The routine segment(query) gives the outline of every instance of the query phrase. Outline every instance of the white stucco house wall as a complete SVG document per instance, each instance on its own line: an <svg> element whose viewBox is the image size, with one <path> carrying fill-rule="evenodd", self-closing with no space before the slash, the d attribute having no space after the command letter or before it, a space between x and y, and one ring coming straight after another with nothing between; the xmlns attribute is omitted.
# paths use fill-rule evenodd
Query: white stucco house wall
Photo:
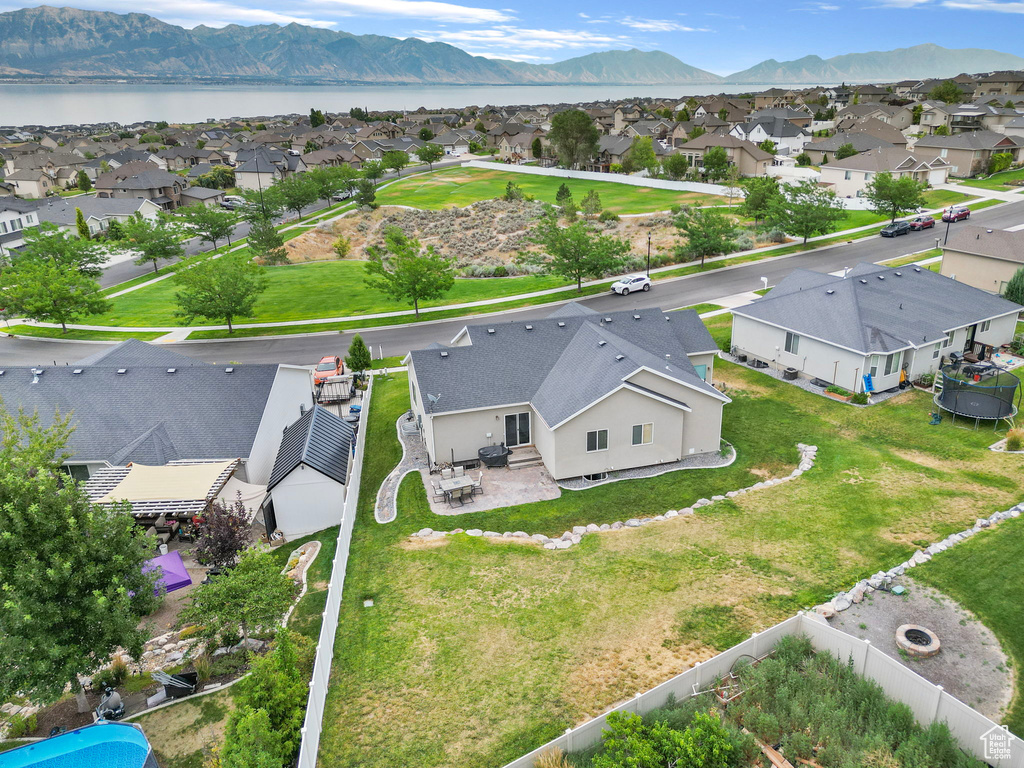
<svg viewBox="0 0 1024 768"><path fill-rule="evenodd" d="M479 448L502 443L513 449L535 449L553 477L560 479L677 461L691 455L720 450L722 407L731 400L712 385L718 348L694 311L664 313L657 309L619 311L599 314L572 302L540 320L465 327L448 346L436 344L408 355L411 401L430 460L461 462L476 459Z"/></svg>
<svg viewBox="0 0 1024 768"><path fill-rule="evenodd" d="M874 392L898 386L902 371L911 382L926 373L935 373L952 353L988 356L993 348L1012 340L1020 306L993 295L914 265L890 269L862 262L843 277L796 269L760 300L733 310L732 352L766 363L774 369L794 368L801 377L818 379L854 392L866 391L865 373L870 375Z"/></svg>

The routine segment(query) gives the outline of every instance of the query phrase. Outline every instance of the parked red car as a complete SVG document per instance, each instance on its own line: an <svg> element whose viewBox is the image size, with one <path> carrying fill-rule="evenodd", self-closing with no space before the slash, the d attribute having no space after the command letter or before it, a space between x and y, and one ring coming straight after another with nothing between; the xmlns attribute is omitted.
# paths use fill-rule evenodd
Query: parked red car
<svg viewBox="0 0 1024 768"><path fill-rule="evenodd" d="M969 219L971 212L967 206L963 205L953 205L943 211L942 220L945 222L955 222L966 219Z"/></svg>
<svg viewBox="0 0 1024 768"><path fill-rule="evenodd" d="M340 357L336 356L324 356L317 365L314 371L314 383L319 384L334 376L344 374L344 364Z"/></svg>
<svg viewBox="0 0 1024 768"><path fill-rule="evenodd" d="M934 227L936 222L933 217L926 215L919 215L909 220L911 230L921 230Z"/></svg>

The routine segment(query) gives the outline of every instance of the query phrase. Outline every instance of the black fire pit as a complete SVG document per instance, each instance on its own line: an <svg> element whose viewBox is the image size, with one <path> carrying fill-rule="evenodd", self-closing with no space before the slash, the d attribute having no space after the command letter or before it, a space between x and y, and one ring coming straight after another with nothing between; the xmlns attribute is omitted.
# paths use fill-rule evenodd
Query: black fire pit
<svg viewBox="0 0 1024 768"><path fill-rule="evenodd" d="M488 446L478 450L478 456L483 465L487 467L500 467L507 466L508 456L513 452L503 444L494 446Z"/></svg>

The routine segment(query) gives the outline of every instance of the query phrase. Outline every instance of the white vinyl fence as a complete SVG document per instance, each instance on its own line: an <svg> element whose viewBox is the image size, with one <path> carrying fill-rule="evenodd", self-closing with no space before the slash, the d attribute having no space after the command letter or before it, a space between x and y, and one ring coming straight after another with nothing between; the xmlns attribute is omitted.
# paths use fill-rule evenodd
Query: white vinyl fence
<svg viewBox="0 0 1024 768"><path fill-rule="evenodd" d="M326 697L329 685L335 638L342 598L351 538L357 511L366 438L373 381L372 375L362 399L362 415L352 467L346 492L346 501L343 512L319 638L317 645L304 723L301 729L302 738L297 764L298 768L316 768Z"/></svg>
<svg viewBox="0 0 1024 768"><path fill-rule="evenodd" d="M462 166L490 170L499 170L524 174L614 183L684 192L691 192L729 197L727 188L720 185L695 182L675 181L619 174L593 172L500 163L484 161L468 161Z"/></svg>
<svg viewBox="0 0 1024 768"><path fill-rule="evenodd" d="M995 759L986 754L986 736L991 730L1000 735L1001 727L865 641L856 638L828 625L814 616L801 613L739 644L609 711L632 712L642 715L665 704L670 694L682 701L695 691L708 688L717 678L727 675L736 660L743 656L759 657L767 653L783 636L802 635L808 637L817 651L831 653L844 662L852 657L856 673L877 682L891 699L907 704L923 726L943 720L963 749L996 768L1024 768L1024 741L1017 739L1009 748L1009 758ZM599 743L606 723L606 713L571 730L530 753L508 764L504 768L533 768L535 759L543 752L557 746L567 753L582 750Z"/></svg>

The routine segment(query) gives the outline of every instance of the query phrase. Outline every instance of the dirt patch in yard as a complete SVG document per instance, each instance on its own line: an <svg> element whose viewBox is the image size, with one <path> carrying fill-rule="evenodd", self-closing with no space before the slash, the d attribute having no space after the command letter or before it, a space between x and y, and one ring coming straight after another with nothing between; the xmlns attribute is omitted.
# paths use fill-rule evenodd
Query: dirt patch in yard
<svg viewBox="0 0 1024 768"><path fill-rule="evenodd" d="M161 765L171 768L180 765L202 765L211 747L222 743L227 720L234 706L231 690L229 689L186 702L175 704L139 718L135 721L142 725Z"/></svg>
<svg viewBox="0 0 1024 768"><path fill-rule="evenodd" d="M904 578L907 594L900 596L880 591L872 593L862 602L837 615L829 623L853 636L871 641L873 646L987 716L998 721L1013 695L1013 676L1007 665L1007 659L994 635L972 614L949 597L910 578ZM924 659L911 659L901 652L894 639L897 628L905 624L921 625L936 633L941 643L939 655Z"/></svg>

